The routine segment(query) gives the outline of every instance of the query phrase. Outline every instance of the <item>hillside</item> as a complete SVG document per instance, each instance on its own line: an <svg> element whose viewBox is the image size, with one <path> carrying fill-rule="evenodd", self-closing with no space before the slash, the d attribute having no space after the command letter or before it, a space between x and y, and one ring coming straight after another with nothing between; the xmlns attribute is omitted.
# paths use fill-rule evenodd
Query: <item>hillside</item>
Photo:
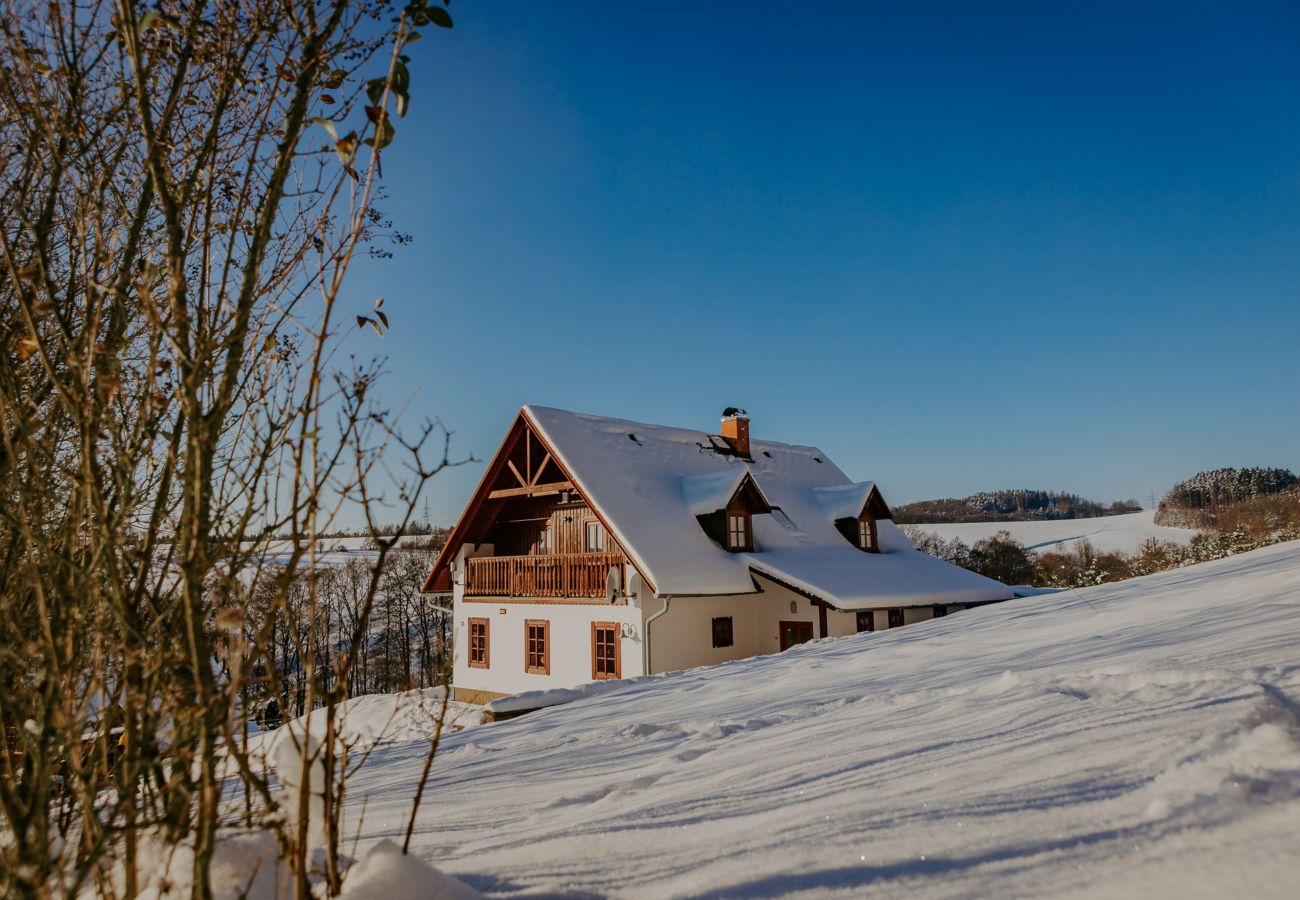
<svg viewBox="0 0 1300 900"><path fill-rule="evenodd" d="M1016 489L976 493L964 498L950 498L912 502L893 508L895 519L899 524L1053 520L1087 518L1133 513L1142 509L1136 501L1119 501L1106 505L1064 492Z"/></svg>
<svg viewBox="0 0 1300 900"><path fill-rule="evenodd" d="M1156 525L1154 511L1146 510L1136 513L1091 519L1024 522L993 522L921 524L914 526L920 530L933 533L947 540L957 538L969 545L992 536L1000 531L1005 531L1030 550L1067 550L1078 540L1087 539L1098 552L1134 552L1148 537L1185 545L1196 532L1190 529Z"/></svg>
<svg viewBox="0 0 1300 900"><path fill-rule="evenodd" d="M805 645L782 654L649 679L585 701L447 737L412 846L418 854L487 893L694 897L859 896L869 890L882 896L1291 896L1300 876L1300 673L1294 657L1300 642L1300 543L1288 543L1219 561L1107 586L1009 602L900 629ZM360 848L402 832L422 760L423 743L380 746L348 790L365 799Z"/></svg>

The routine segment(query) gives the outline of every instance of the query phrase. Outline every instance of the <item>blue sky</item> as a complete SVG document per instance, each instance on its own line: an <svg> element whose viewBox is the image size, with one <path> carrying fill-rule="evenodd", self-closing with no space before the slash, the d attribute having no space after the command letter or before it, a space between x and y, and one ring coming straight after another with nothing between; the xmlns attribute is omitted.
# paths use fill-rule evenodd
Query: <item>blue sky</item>
<svg viewBox="0 0 1300 900"><path fill-rule="evenodd" d="M455 30L430 34L412 50L413 103L384 162L390 195L383 208L416 240L387 262L364 262L349 282L360 313L381 295L395 328L374 350L387 356L394 405L415 391L410 415L439 417L455 431L455 450L488 459L518 407L527 402L674 425L713 429L724 406L748 408L755 437L821 446L852 479L877 479L891 503L1017 486L1068 490L1101 500L1157 495L1192 472L1223 465L1300 466L1300 352L1300 6L1292 4L674 4L471 2L454 3ZM442 476L427 495L434 521L454 522L482 471L481 462Z"/></svg>

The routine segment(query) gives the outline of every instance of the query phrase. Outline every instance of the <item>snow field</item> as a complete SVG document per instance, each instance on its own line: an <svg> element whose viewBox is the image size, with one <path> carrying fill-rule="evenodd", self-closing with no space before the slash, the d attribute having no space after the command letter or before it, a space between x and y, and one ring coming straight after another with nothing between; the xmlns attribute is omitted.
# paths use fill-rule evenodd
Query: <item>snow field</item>
<svg viewBox="0 0 1300 900"><path fill-rule="evenodd" d="M803 645L787 653L638 681L619 690L447 737L434 769L413 848L421 857L482 891L644 897L1141 895L1295 897L1300 871L1300 544L1287 544L1220 561L1112 585L1017 600L895 630ZM366 802L359 856L376 840L400 838L425 744L380 746L348 789Z"/></svg>

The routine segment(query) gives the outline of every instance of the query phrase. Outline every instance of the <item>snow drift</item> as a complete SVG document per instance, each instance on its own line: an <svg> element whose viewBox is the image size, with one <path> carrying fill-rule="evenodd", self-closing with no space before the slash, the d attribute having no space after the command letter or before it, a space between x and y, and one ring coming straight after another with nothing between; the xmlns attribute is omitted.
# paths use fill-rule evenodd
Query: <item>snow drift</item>
<svg viewBox="0 0 1300 900"><path fill-rule="evenodd" d="M1294 896L1300 868L1300 545L1294 543L1118 584L1017 600L895 630L803 645L786 653L653 678L508 722L448 736L440 752L413 846L415 853L484 893L575 892L617 896L759 897L784 895L1033 896L1049 895ZM401 832L425 745L382 745L349 788L367 802L360 849Z"/></svg>

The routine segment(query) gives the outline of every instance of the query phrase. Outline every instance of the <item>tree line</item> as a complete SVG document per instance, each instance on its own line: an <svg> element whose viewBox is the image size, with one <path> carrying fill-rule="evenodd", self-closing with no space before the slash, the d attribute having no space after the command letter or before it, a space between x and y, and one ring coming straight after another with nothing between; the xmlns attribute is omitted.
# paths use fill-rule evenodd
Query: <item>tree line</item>
<svg viewBox="0 0 1300 900"><path fill-rule="evenodd" d="M1086 538L1073 542L1068 548L1036 551L1027 548L1005 531L969 545L957 538L946 539L924 530L924 526L910 525L904 527L918 550L1010 585L1069 588L1099 585L1229 556L1285 541L1300 540L1300 491L1248 495L1233 503L1224 502L1217 510L1214 524L1196 532L1185 545L1149 538L1132 552L1098 551Z"/></svg>
<svg viewBox="0 0 1300 900"><path fill-rule="evenodd" d="M254 598L258 627L268 629L267 653L253 661L246 701L252 717L261 728L272 728L323 704L323 699L336 692L346 697L429 688L443 683L450 664L452 628L450 610L418 590L433 560L433 553L422 546L395 550L388 564L379 573L373 569L373 554L360 550L341 562L329 562L295 572L279 588L274 577L262 583L262 594L283 589L286 601L278 604L272 596ZM355 659L344 658L344 651L356 646ZM317 679L313 690L308 691L308 678ZM367 610L373 584L373 598Z"/></svg>
<svg viewBox="0 0 1300 900"><path fill-rule="evenodd" d="M919 501L894 508L895 520L901 524L981 522L994 521L1023 521L1086 518L1133 513L1142 510L1137 500L1116 501L1108 505L1085 499L1073 493L1023 489L976 493L964 498L950 498Z"/></svg>

